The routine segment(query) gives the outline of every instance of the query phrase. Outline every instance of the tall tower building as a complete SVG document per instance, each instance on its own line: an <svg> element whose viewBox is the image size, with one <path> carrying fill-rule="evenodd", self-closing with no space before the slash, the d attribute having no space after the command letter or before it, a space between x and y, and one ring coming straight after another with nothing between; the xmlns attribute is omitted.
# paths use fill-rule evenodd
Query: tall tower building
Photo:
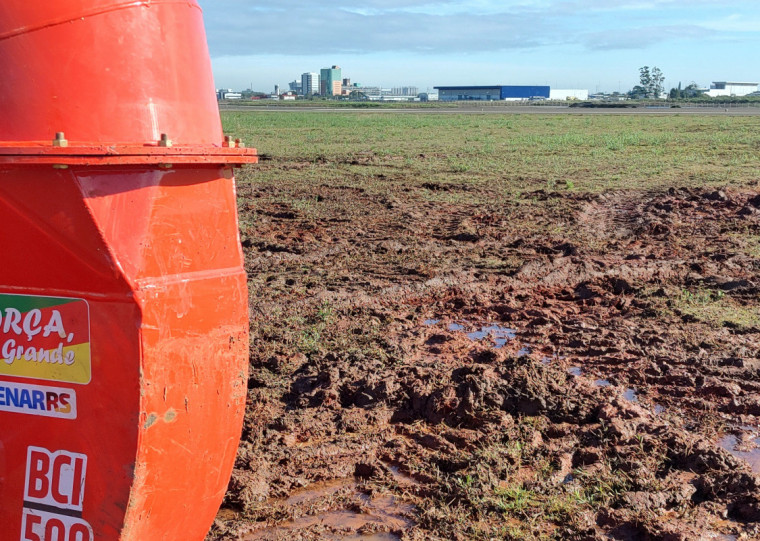
<svg viewBox="0 0 760 541"><path fill-rule="evenodd" d="M301 91L304 96L311 95L315 95L320 93L320 79L318 74L312 72L302 73L301 80Z"/></svg>
<svg viewBox="0 0 760 541"><path fill-rule="evenodd" d="M320 78L320 94L323 96L338 96L342 94L342 71L340 67L335 65L330 68L325 68L321 69Z"/></svg>

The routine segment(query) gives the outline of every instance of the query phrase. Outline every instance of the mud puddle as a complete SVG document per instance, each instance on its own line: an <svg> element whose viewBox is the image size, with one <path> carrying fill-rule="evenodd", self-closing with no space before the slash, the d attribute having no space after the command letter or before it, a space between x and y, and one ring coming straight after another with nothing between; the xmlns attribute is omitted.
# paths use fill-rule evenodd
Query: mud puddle
<svg viewBox="0 0 760 541"><path fill-rule="evenodd" d="M403 515L411 514L414 510L413 506L399 503L393 496L381 496L374 498L364 495L357 495L352 509L338 509L300 517L294 520L282 523L276 526L254 531L240 539L248 541L270 541L294 538L292 534L307 532L316 535L315 539L349 541L353 540L374 541L396 541L401 539L399 532L411 527L414 523Z"/></svg>
<svg viewBox="0 0 760 541"><path fill-rule="evenodd" d="M297 538L320 539L335 541L399 541L402 532L414 526L415 522L409 518L416 510L413 505L402 502L392 494L367 494L361 491L359 482L354 477L317 483L296 491L286 498L270 500L265 506L287 510L295 518L273 525L269 525L242 535L239 539L249 541L271 541ZM404 473L395 465L387 465L391 477L402 489L420 485L413 477Z"/></svg>
<svg viewBox="0 0 760 541"><path fill-rule="evenodd" d="M466 321L448 323L447 328L450 332L465 332L468 339L475 342L478 342L488 338L492 341L495 349L501 349L510 341L515 339L517 335L517 330L496 324L479 325ZM440 322L440 320L433 319L429 319L422 322L426 326L433 326ZM527 347L522 347L518 353L518 356L525 356L530 354L531 350ZM466 331L473 328L479 330Z"/></svg>
<svg viewBox="0 0 760 541"><path fill-rule="evenodd" d="M389 465L388 467L394 480L401 487L407 488L420 486L420 483L410 475L405 473L400 470L399 466L393 465Z"/></svg>
<svg viewBox="0 0 760 541"><path fill-rule="evenodd" d="M480 341L490 336L493 340L496 348L502 348L509 340L513 340L516 336L516 330L511 328L504 327L497 325L485 325L487 326L482 326L480 330L467 333L467 337L471 340L476 341Z"/></svg>
<svg viewBox="0 0 760 541"><path fill-rule="evenodd" d="M736 457L747 462L755 474L760 474L760 438L755 434L750 434L745 432L738 436L733 434L728 434L722 437L719 442L719 446Z"/></svg>
<svg viewBox="0 0 760 541"><path fill-rule="evenodd" d="M638 403L639 399L637 393L634 389L630 388L628 388L623 392L623 397L628 401L634 403Z"/></svg>
<svg viewBox="0 0 760 541"><path fill-rule="evenodd" d="M287 498L282 502L287 506L291 506L300 505L318 499L331 497L342 490L346 489L351 490L355 490L357 483L351 479L340 479L328 482L317 483L308 488L296 492Z"/></svg>

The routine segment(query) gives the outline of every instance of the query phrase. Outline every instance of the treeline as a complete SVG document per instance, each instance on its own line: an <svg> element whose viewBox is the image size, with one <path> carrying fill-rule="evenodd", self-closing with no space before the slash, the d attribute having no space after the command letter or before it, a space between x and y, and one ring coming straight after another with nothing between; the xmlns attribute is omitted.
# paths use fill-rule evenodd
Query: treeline
<svg viewBox="0 0 760 541"><path fill-rule="evenodd" d="M666 101L671 102L684 103L707 104L760 104L760 96L724 96L712 97L704 95L689 97L669 97Z"/></svg>

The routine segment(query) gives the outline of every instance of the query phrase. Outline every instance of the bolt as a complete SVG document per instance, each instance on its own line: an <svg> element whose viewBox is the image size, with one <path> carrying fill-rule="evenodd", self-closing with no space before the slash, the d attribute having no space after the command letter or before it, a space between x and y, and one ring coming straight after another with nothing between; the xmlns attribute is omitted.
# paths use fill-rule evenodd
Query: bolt
<svg viewBox="0 0 760 541"><path fill-rule="evenodd" d="M235 139L235 143L238 148L245 148L245 145L240 138L236 138L238 139Z"/></svg>
<svg viewBox="0 0 760 541"><path fill-rule="evenodd" d="M53 141L53 146L62 147L67 147L68 145L68 141L65 137L65 136L64 132L56 132L55 137Z"/></svg>
<svg viewBox="0 0 760 541"><path fill-rule="evenodd" d="M231 136L228 135L224 137L224 141L223 146L231 148L234 148L236 144L234 140L233 140Z"/></svg>
<svg viewBox="0 0 760 541"><path fill-rule="evenodd" d="M160 147L167 147L167 148L172 146L172 142L170 138L169 140L167 133L162 133L160 139L159 143L158 143Z"/></svg>
<svg viewBox="0 0 760 541"><path fill-rule="evenodd" d="M159 168L165 169L169 169L173 168L173 164L169 163L162 163L158 164Z"/></svg>
<svg viewBox="0 0 760 541"><path fill-rule="evenodd" d="M54 164L52 165L53 169L62 169L60 170L68 169L69 167L68 165L64 164Z"/></svg>

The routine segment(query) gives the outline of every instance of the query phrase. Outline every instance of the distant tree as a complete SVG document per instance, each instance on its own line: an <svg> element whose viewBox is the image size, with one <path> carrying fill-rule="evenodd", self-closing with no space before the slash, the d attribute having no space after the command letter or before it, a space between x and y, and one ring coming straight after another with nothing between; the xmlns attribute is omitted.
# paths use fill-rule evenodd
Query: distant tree
<svg viewBox="0 0 760 541"><path fill-rule="evenodd" d="M649 97L648 95L652 82L649 66L644 66L639 68L640 76L640 83L639 87L644 91L644 97Z"/></svg>
<svg viewBox="0 0 760 541"><path fill-rule="evenodd" d="M645 99L648 95L648 90L641 85L637 85L627 93L628 98L633 99Z"/></svg>
<svg viewBox="0 0 760 541"><path fill-rule="evenodd" d="M679 82L678 88L672 88L669 93L669 99L683 99L696 98L701 96L703 92L700 90L698 85L694 82L691 83L684 88L682 88L682 84Z"/></svg>
<svg viewBox="0 0 760 541"><path fill-rule="evenodd" d="M644 66L639 69L640 75L640 86L645 92L644 97L651 98L656 98L660 96L664 90L664 76L659 68L654 67L650 70L649 66Z"/></svg>
<svg viewBox="0 0 760 541"><path fill-rule="evenodd" d="M649 88L651 97L658 98L664 91L664 82L665 78L661 70L657 67L653 67L650 73L650 84Z"/></svg>
<svg viewBox="0 0 760 541"><path fill-rule="evenodd" d="M702 96L703 92L695 82L692 82L683 89L682 93L682 97L687 98L694 98Z"/></svg>
<svg viewBox="0 0 760 541"><path fill-rule="evenodd" d="M250 89L245 90L241 91L242 98L245 99L249 99L256 96L264 96L265 94L263 93L254 91Z"/></svg>
<svg viewBox="0 0 760 541"><path fill-rule="evenodd" d="M677 88L673 87L670 91L668 95L669 99L678 99L683 97L683 92L681 83L680 81Z"/></svg>

